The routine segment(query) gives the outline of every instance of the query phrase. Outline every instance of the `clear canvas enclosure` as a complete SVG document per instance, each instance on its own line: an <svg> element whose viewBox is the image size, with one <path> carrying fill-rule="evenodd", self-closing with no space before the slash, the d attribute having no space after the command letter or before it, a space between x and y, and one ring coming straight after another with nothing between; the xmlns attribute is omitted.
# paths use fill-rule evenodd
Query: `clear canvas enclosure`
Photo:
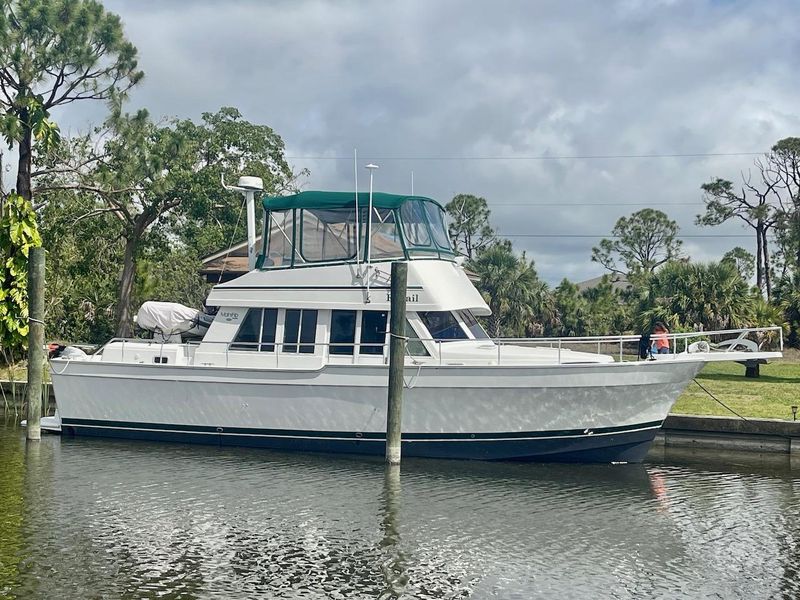
<svg viewBox="0 0 800 600"><path fill-rule="evenodd" d="M438 258L453 259L454 255L444 222L444 211L439 204L428 198L374 193L371 212L368 195L333 192L303 192L292 196L264 199L266 213L263 252L259 259L259 268L282 268L320 263L355 262L360 253L361 260L382 260L424 258Z"/></svg>

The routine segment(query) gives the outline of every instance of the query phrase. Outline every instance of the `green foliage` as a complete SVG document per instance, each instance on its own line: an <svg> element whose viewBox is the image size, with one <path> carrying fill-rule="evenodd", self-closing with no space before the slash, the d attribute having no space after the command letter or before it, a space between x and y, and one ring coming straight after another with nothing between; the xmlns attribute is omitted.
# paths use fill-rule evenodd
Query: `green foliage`
<svg viewBox="0 0 800 600"><path fill-rule="evenodd" d="M794 347L800 347L800 272L795 271L792 276L786 275L777 282L773 299L783 312L784 317L788 324L789 332L787 342Z"/></svg>
<svg viewBox="0 0 800 600"><path fill-rule="evenodd" d="M480 277L477 286L492 311L489 321L489 332L493 337L519 335L541 327L541 317L549 312L549 298L546 284L539 279L534 267L533 261L528 261L525 256L519 257L514 254L509 243L499 243L488 247L478 255L477 259L467 265ZM537 316L540 323L537 328Z"/></svg>
<svg viewBox="0 0 800 600"><path fill-rule="evenodd" d="M176 302L202 310L211 286L200 273L201 261L188 249L171 249L166 252L158 251L148 248L145 252L146 256L140 260L137 269L137 279L134 291L134 304L139 305L148 300Z"/></svg>
<svg viewBox="0 0 800 600"><path fill-rule="evenodd" d="M11 110L0 115L0 130L7 144L12 147L15 143L24 139L25 131L29 129L43 152L47 152L58 145L60 138L60 133L58 125L50 119L49 111L43 107L44 99L40 96L18 96Z"/></svg>
<svg viewBox="0 0 800 600"><path fill-rule="evenodd" d="M449 235L456 250L471 260L485 248L496 241L495 231L489 224L490 211L486 199L468 194L458 194L444 207L450 218L448 229Z"/></svg>
<svg viewBox="0 0 800 600"><path fill-rule="evenodd" d="M245 121L236 109L224 108L216 113L205 113L200 125L186 119L154 123L145 110L125 115L117 106L101 133L104 141L101 145L79 140L60 146L62 163L89 165L84 170L54 168L46 182L54 188L72 188L70 192L52 193L47 209L56 216L53 227L48 224L48 234L67 256L75 256L74 262L60 270L80 282L85 268L83 257L93 257L104 267L102 284L76 295L65 289L64 296L75 314L82 315L87 327L77 327L66 318L64 332L94 340L108 329L108 318L116 319L115 334L122 336L130 335L132 303L158 297L201 306L207 288L197 274L200 257L225 247L231 242L242 203L240 194L223 189L220 177L232 182L245 173L262 177L267 193L277 193L290 187L295 177L285 160L283 140L270 128ZM106 227L105 243L91 248L72 233L83 229L90 238L104 234L88 222ZM108 298L109 282L113 280L115 291ZM245 222L241 222L237 233L244 235ZM179 269L171 278L168 266ZM145 269L137 280L139 264ZM57 218L63 212L64 222Z"/></svg>
<svg viewBox="0 0 800 600"><path fill-rule="evenodd" d="M114 309L123 250L123 241L121 236L122 222L112 214L105 213L89 218L81 218L95 209L96 203L93 195L62 191L52 197L41 216L43 245L48 248L46 314L49 338L75 343L102 343L114 335Z"/></svg>
<svg viewBox="0 0 800 600"><path fill-rule="evenodd" d="M789 276L800 267L800 138L791 137L780 140L772 147L770 152L754 162L758 175L754 183L751 172L743 173L741 188L737 190L732 182L718 178L702 186L707 212L697 216L697 223L703 225L718 225L735 217L753 229L756 235L756 278L759 289L766 289L768 300L771 296L773 267L778 267L781 279ZM769 233L773 233L778 252L770 253L769 246L773 243L769 238Z"/></svg>
<svg viewBox="0 0 800 600"><path fill-rule="evenodd" d="M553 295L557 318L557 324L552 333L559 336L575 336L606 335L623 332L628 328L629 311L621 293L614 287L614 280L606 274L595 286L580 291L576 284L564 279L554 291Z"/></svg>
<svg viewBox="0 0 800 600"><path fill-rule="evenodd" d="M663 264L679 257L682 242L677 237L679 229L678 224L661 211L648 208L619 219L612 230L613 239L602 239L598 246L592 249L592 261L597 262L613 273L628 275L640 272L650 273Z"/></svg>
<svg viewBox="0 0 800 600"><path fill-rule="evenodd" d="M746 281L750 281L755 273L755 256L743 248L737 246L725 253L720 262L727 262L733 264L742 278Z"/></svg>
<svg viewBox="0 0 800 600"><path fill-rule="evenodd" d="M665 265L651 277L643 294L637 325L643 331L649 331L657 320L667 323L671 330L695 330L701 325L706 331L748 326L753 320L753 297L746 282L742 279L735 267L729 263L693 263L674 261Z"/></svg>
<svg viewBox="0 0 800 600"><path fill-rule="evenodd" d="M776 239L779 249L779 255L783 276L797 274L800 269L800 138L792 137L780 140L772 148L769 163L770 169L778 183L776 189L779 196L776 223Z"/></svg>
<svg viewBox="0 0 800 600"><path fill-rule="evenodd" d="M25 345L28 328L27 283L27 260L29 248L41 246L41 239L36 226L35 214L29 201L16 194L10 194L3 202L0 211L0 345L3 349L3 357L14 357Z"/></svg>
<svg viewBox="0 0 800 600"><path fill-rule="evenodd" d="M586 335L606 335L614 333L621 333L628 327L629 313L627 305L623 302L622 295L614 286L614 281L611 276L605 275L596 286L584 290L582 294L587 304L586 317Z"/></svg>
<svg viewBox="0 0 800 600"><path fill-rule="evenodd" d="M127 81L131 86L143 76L137 69L136 48L125 39L119 17L106 11L100 3L94 0L4 0L0 8L0 51L7 61L5 66L13 81L19 82L21 88L36 90L41 96L48 92L46 107L86 97L106 96L119 86L120 82Z"/></svg>
<svg viewBox="0 0 800 600"><path fill-rule="evenodd" d="M292 189L297 178L308 172L293 173L284 156L285 147L282 138L268 126L255 124L245 120L237 109L225 106L215 113L203 112L201 125L182 120L177 127L185 131L197 145L196 167L194 173L183 181L182 192L186 200L175 214L173 227L180 240L200 256L205 256L226 247L232 240L242 204L240 194L223 190L220 179L235 183L240 175L250 175L262 177L266 194L277 195Z"/></svg>
<svg viewBox="0 0 800 600"><path fill-rule="evenodd" d="M125 39L119 17L106 11L96 0L4 0L0 5L0 54L3 60L0 69L0 129L8 142L17 142L19 146L17 192L30 200L32 193L31 157L35 140L45 150L58 142L58 128L49 118L49 112L53 107L87 99L103 100L121 97L127 89L141 80L143 73L137 69L137 49Z"/></svg>
<svg viewBox="0 0 800 600"><path fill-rule="evenodd" d="M558 336L586 336L587 326L586 322L588 306L586 300L581 294L578 286L565 278L555 289L553 293L555 307L558 318L556 327L552 333Z"/></svg>

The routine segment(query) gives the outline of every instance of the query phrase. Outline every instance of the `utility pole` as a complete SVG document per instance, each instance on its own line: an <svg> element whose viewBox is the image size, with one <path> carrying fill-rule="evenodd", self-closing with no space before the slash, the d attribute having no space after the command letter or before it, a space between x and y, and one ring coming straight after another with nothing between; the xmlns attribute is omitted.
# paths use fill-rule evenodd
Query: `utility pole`
<svg viewBox="0 0 800 600"><path fill-rule="evenodd" d="M29 248L28 265L28 305L29 315L27 386L27 440L39 441L41 437L41 430L40 421L42 409L42 392L44 357L43 353L44 339L44 295L45 273L45 250L41 247Z"/></svg>
<svg viewBox="0 0 800 600"><path fill-rule="evenodd" d="M405 332L407 277L408 266L406 262L393 262L391 266L390 331L388 400L387 411L386 440L386 461L390 464L400 464L401 460L402 423L402 399L404 383L403 377L404 371L406 339Z"/></svg>

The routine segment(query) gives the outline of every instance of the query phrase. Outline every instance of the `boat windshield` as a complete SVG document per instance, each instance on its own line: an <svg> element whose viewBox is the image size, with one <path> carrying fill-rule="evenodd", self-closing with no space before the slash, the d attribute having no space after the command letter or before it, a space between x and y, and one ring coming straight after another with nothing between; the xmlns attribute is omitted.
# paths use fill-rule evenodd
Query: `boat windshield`
<svg viewBox="0 0 800 600"><path fill-rule="evenodd" d="M267 212L264 235L266 242L259 264L260 268L283 268L321 263L354 262L360 252L361 259L374 261L421 258L443 258L452 260L454 255L444 220L444 210L434 200L418 197L393 196L386 194L377 194L370 215L369 196L358 193L358 212L355 200L350 194L331 192L310 192L264 201Z"/></svg>
<svg viewBox="0 0 800 600"><path fill-rule="evenodd" d="M400 216L406 245L410 254L415 255L435 254L439 255L441 251L452 253L449 237L444 223L443 210L437 205L432 202L421 200L408 200L401 205Z"/></svg>

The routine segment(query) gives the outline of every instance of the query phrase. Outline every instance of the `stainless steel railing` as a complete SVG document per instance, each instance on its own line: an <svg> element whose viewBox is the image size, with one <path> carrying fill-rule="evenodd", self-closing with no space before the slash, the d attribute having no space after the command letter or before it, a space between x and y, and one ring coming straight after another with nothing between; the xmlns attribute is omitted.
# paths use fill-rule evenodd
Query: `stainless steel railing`
<svg viewBox="0 0 800 600"><path fill-rule="evenodd" d="M553 338L498 338L468 339L412 338L408 341L422 342L427 354L409 354L415 364L445 366L445 360L456 360L464 357L448 350L456 348L455 343L468 343L470 348L479 348L496 352L496 365L503 364L504 352L508 363L509 347L548 348L556 351L556 364L562 364L568 352L582 352L616 357L618 361L639 360L640 335L612 335L606 336L557 337ZM299 341L285 342L276 341L263 343L249 342L195 341L180 344L187 357L194 356L199 348L215 348L224 347L225 366L229 366L231 351L237 356L254 352L275 357L275 366L280 364L281 356L304 356L320 358L350 358L353 364L360 364L362 358L379 358L385 363L388 359L386 343L362 343L357 341L341 343L319 342L303 342ZM676 358L682 353L688 352L692 343L704 340L713 349L723 352L735 351L737 348L784 351L783 329L778 326L767 327L676 333L666 334L672 358ZM162 354L164 347L176 346L153 340L134 338L113 338L97 351L98 355L112 344L121 343L121 359L124 363L126 347L134 342L140 349L142 344L159 347ZM345 352L330 352L334 348L344 348ZM376 351L363 351L368 348Z"/></svg>

